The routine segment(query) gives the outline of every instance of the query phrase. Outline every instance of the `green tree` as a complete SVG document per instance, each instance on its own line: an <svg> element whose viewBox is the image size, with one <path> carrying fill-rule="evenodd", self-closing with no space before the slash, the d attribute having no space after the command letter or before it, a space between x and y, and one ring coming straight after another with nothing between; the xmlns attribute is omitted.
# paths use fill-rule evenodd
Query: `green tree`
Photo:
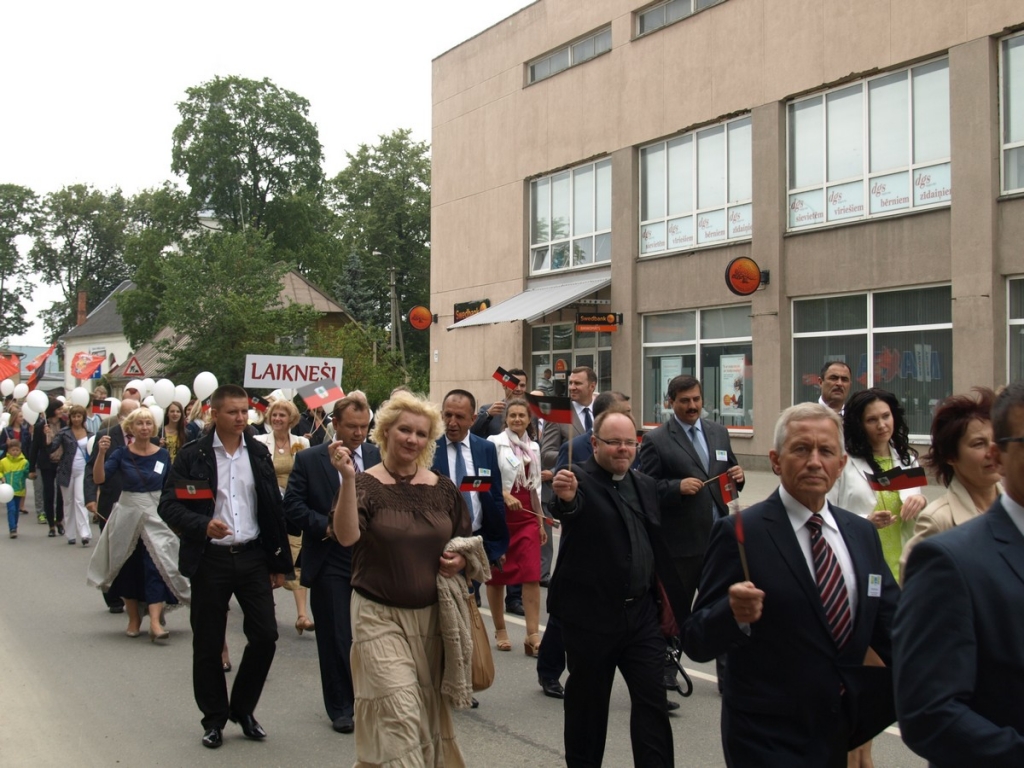
<svg viewBox="0 0 1024 768"><path fill-rule="evenodd" d="M376 327L390 328L389 267L396 268L398 303L404 313L415 304L429 304L430 178L429 149L427 143L411 141L409 129L400 129L382 137L376 146L360 145L355 155L347 154L348 166L332 180L331 194L340 219L339 229L346 251L358 253L362 267L364 283L372 299L373 313L365 321ZM429 341L427 334L407 331L405 335L406 357L410 368L415 371L426 370Z"/></svg>
<svg viewBox="0 0 1024 768"><path fill-rule="evenodd" d="M208 233L185 241L179 254L165 260L163 271L165 284L174 288L164 292L160 315L161 323L188 337L188 342L179 348L169 341L159 345L167 360L166 375L171 378L190 377L203 370L213 372L221 383L242 382L246 354L296 354L294 339L306 339L318 315L311 307L282 303L280 279L289 266L276 261L271 244L259 234L250 231L237 233Z"/></svg>
<svg viewBox="0 0 1024 768"><path fill-rule="evenodd" d="M131 346L136 349L155 336L163 326L160 316L164 291L168 289L164 274L165 262L175 256L181 243L199 234L201 230L194 203L189 196L169 183L160 187L141 192L129 200L127 207L128 226L124 249L124 260L136 285L136 289L119 295L117 309L122 318L124 332Z"/></svg>
<svg viewBox="0 0 1024 768"><path fill-rule="evenodd" d="M340 275L335 281L332 289L338 302L347 310L349 314L361 324L368 326L372 325L377 318L375 313L377 305L377 301L371 288L367 283L362 265L362 260L358 252L352 250Z"/></svg>
<svg viewBox="0 0 1024 768"><path fill-rule="evenodd" d="M316 126L309 119L309 102L295 93L278 87L268 79L257 81L235 76L219 77L186 91L186 99L177 104L182 120L173 132L172 171L186 178L194 202L200 209L208 209L226 229L239 230L249 226L262 230L272 201L303 192L318 194L323 180L321 147Z"/></svg>
<svg viewBox="0 0 1024 768"><path fill-rule="evenodd" d="M31 235L38 202L37 196L29 189L15 184L0 184L0 338L4 339L23 332L32 324L26 319L20 291L24 286L26 263L17 246L16 237Z"/></svg>
<svg viewBox="0 0 1024 768"><path fill-rule="evenodd" d="M87 185L78 184L66 187L43 198L35 234L35 242L29 253L30 264L45 283L59 287L63 297L41 313L49 337L56 337L73 328L76 322L77 294L82 291L87 292L87 309L91 312L120 282L129 277L123 258L126 224L126 202L119 188L107 194Z"/></svg>

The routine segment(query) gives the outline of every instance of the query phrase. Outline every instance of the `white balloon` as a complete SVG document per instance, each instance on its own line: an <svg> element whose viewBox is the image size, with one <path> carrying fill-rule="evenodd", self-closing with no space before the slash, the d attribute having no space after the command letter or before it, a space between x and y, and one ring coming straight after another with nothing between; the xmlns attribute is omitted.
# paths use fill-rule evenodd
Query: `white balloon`
<svg viewBox="0 0 1024 768"><path fill-rule="evenodd" d="M26 424L33 425L38 418L39 414L28 406L23 404L21 411L22 417Z"/></svg>
<svg viewBox="0 0 1024 768"><path fill-rule="evenodd" d="M14 390L15 386L13 380L8 378L3 380L0 384L0 393L5 397L11 395Z"/></svg>
<svg viewBox="0 0 1024 768"><path fill-rule="evenodd" d="M138 391L140 399L144 397L149 393L144 382L136 379L128 382L125 387L125 390L134 389Z"/></svg>
<svg viewBox="0 0 1024 768"><path fill-rule="evenodd" d="M66 397L62 395L58 395L56 398L61 404L65 404L67 402L67 398Z"/></svg>
<svg viewBox="0 0 1024 768"><path fill-rule="evenodd" d="M198 399L204 400L210 396L218 387L218 382L216 376L210 372L205 371L198 374L195 378L192 389Z"/></svg>
<svg viewBox="0 0 1024 768"><path fill-rule="evenodd" d="M171 380L163 378L153 384L152 395L156 402L160 407L165 409L174 401L175 387Z"/></svg>
<svg viewBox="0 0 1024 768"><path fill-rule="evenodd" d="M0 428L5 427L9 425L11 416L9 412L5 412L0 415Z"/></svg>
<svg viewBox="0 0 1024 768"><path fill-rule="evenodd" d="M85 406L89 405L91 398L89 391L82 387L77 387L70 393L70 399L73 405Z"/></svg>
<svg viewBox="0 0 1024 768"><path fill-rule="evenodd" d="M142 405L149 407L156 405L156 399L152 396L148 396L142 401Z"/></svg>
<svg viewBox="0 0 1024 768"><path fill-rule="evenodd" d="M0 503L6 504L14 498L14 489L10 484L4 483L0 485Z"/></svg>
<svg viewBox="0 0 1024 768"><path fill-rule="evenodd" d="M187 385L180 384L174 387L174 397L173 401L178 402L183 408L186 407L191 399L191 391Z"/></svg>
<svg viewBox="0 0 1024 768"><path fill-rule="evenodd" d="M29 391L28 386L26 383L23 382L16 385L12 393L15 399L20 400L26 397Z"/></svg>
<svg viewBox="0 0 1024 768"><path fill-rule="evenodd" d="M49 401L45 392L37 389L27 394L26 403L36 412L41 413L45 411Z"/></svg>
<svg viewBox="0 0 1024 768"><path fill-rule="evenodd" d="M119 413L121 402L118 398L107 398L111 403L111 417L116 417Z"/></svg>
<svg viewBox="0 0 1024 768"><path fill-rule="evenodd" d="M155 383L154 379L148 377L143 380L143 384L145 385L147 394L152 394L153 388Z"/></svg>
<svg viewBox="0 0 1024 768"><path fill-rule="evenodd" d="M153 416L155 427L158 429L164 424L164 409L155 404L152 404L147 406Z"/></svg>

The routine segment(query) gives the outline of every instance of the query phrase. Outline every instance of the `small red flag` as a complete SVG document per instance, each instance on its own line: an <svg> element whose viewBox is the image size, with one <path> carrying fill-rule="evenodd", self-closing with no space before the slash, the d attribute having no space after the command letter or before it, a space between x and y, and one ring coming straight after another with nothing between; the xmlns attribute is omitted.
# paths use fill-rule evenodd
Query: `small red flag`
<svg viewBox="0 0 1024 768"><path fill-rule="evenodd" d="M209 411L212 405L212 396L203 400L201 409L204 414Z"/></svg>
<svg viewBox="0 0 1024 768"><path fill-rule="evenodd" d="M299 389L298 393L311 410L329 403L342 399L345 395L341 387L335 382L330 379L323 380L309 384Z"/></svg>
<svg viewBox="0 0 1024 768"><path fill-rule="evenodd" d="M498 367L492 376L503 385L506 389L514 390L520 384L520 380L515 376L509 373L501 367Z"/></svg>
<svg viewBox="0 0 1024 768"><path fill-rule="evenodd" d="M725 472L719 476L719 486L724 503L728 505L738 497L731 478Z"/></svg>
<svg viewBox="0 0 1024 768"><path fill-rule="evenodd" d="M261 413L265 413L268 409L270 405L270 401L258 395L250 395L248 399L250 407Z"/></svg>
<svg viewBox="0 0 1024 768"><path fill-rule="evenodd" d="M571 424L573 413L572 401L566 397L551 397L537 396L527 393L526 398L532 413L538 418L543 419L549 422Z"/></svg>
<svg viewBox="0 0 1024 768"><path fill-rule="evenodd" d="M490 491L491 485L491 478L484 476L470 476L466 475L462 480L459 487L460 492L477 492L484 493Z"/></svg>
<svg viewBox="0 0 1024 768"><path fill-rule="evenodd" d="M25 367L27 371L32 372L44 364L48 358L54 351L56 347L56 343L54 343L44 352L39 355L26 365Z"/></svg>
<svg viewBox="0 0 1024 768"><path fill-rule="evenodd" d="M175 494L177 499L184 500L212 500L214 496L213 492L208 482L196 480L176 482L175 489Z"/></svg>
<svg viewBox="0 0 1024 768"><path fill-rule="evenodd" d="M745 544L745 536L742 521L742 512L735 513L735 535L738 542L741 546Z"/></svg>
<svg viewBox="0 0 1024 768"><path fill-rule="evenodd" d="M866 475L869 485L874 491L899 491L917 487L923 487L927 485L927 479L924 468L918 467L906 469L901 467L896 467L888 471L872 475Z"/></svg>
<svg viewBox="0 0 1024 768"><path fill-rule="evenodd" d="M100 415L108 416L112 414L112 402L108 399L104 400L94 400L92 403L92 413Z"/></svg>

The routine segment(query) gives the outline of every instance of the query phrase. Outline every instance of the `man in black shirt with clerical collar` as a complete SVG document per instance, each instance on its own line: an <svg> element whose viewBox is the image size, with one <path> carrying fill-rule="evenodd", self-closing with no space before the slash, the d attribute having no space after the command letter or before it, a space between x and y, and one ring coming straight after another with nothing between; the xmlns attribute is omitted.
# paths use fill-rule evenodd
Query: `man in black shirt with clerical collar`
<svg viewBox="0 0 1024 768"><path fill-rule="evenodd" d="M630 469L637 453L636 428L631 415L607 410L595 419L592 438L594 457L572 470L560 470L553 479L553 515L564 524L559 556L549 591L548 611L562 622L569 674L566 684L564 738L567 766L599 766L603 759L610 695L616 668L623 674L631 693L631 738L635 764L654 767L674 765L672 733L662 683L665 643L660 631L655 575L661 579L676 610L682 610L681 588L662 537L655 481Z"/></svg>

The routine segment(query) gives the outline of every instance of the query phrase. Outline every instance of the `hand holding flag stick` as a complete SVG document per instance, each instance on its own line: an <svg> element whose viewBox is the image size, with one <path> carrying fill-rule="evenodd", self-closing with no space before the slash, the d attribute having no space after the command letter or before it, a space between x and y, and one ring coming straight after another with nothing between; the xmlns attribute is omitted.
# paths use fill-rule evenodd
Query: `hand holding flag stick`
<svg viewBox="0 0 1024 768"><path fill-rule="evenodd" d="M721 473L715 478L711 478L707 482L717 479L723 500L735 518L735 534L745 581L751 582L745 550L745 536L743 528L741 512L734 503L738 497L732 480L727 473Z"/></svg>

